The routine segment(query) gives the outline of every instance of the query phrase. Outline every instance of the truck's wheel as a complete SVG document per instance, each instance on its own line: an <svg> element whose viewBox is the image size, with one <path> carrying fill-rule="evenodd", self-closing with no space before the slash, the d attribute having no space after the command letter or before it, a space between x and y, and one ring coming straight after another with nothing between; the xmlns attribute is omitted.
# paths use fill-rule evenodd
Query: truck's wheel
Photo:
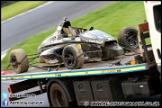
<svg viewBox="0 0 162 108"><path fill-rule="evenodd" d="M64 89L57 83L53 83L50 88L50 95L49 95L51 103L53 107L69 107L70 103L69 103L67 95Z"/></svg>
<svg viewBox="0 0 162 108"><path fill-rule="evenodd" d="M69 69L77 69L82 68L82 67L84 63L84 55L80 55L84 53L83 52L80 46L76 45L77 44L73 44L71 45L67 45L63 50L62 56L63 56L64 65Z"/></svg>
<svg viewBox="0 0 162 108"><path fill-rule="evenodd" d="M10 65L11 65L13 70L18 74L19 73L26 72L27 71L29 67L29 63L28 58L24 50L22 49L14 49L16 50L12 50L10 54Z"/></svg>
<svg viewBox="0 0 162 108"><path fill-rule="evenodd" d="M138 38L137 37L138 33L137 29L136 29L132 27L126 27L122 29L121 29L118 35L118 41L119 45L123 47L125 51L126 49L126 51L129 50L127 51L134 50L137 48L138 48Z"/></svg>

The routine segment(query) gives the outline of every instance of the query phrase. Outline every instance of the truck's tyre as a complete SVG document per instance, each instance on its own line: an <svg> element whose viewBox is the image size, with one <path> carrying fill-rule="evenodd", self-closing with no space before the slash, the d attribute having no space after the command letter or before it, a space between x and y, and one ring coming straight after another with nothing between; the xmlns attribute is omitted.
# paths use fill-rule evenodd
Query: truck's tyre
<svg viewBox="0 0 162 108"><path fill-rule="evenodd" d="M122 28L119 33L118 36L118 41L119 45L123 47L125 49L123 50L129 51L134 50L138 48L138 38L137 37L138 33L137 29L136 29L132 27L124 27L126 28Z"/></svg>
<svg viewBox="0 0 162 108"><path fill-rule="evenodd" d="M68 45L63 49L63 53L62 53L64 65L69 69L77 69L82 68L82 67L84 63L84 55L81 47L75 44L70 44L72 45Z"/></svg>
<svg viewBox="0 0 162 108"><path fill-rule="evenodd" d="M69 107L70 105L67 95L65 91L61 85L57 83L53 83L50 88L50 93L49 97L52 105L52 107Z"/></svg>
<svg viewBox="0 0 162 108"><path fill-rule="evenodd" d="M27 71L29 67L29 63L28 58L24 50L22 49L14 49L16 50L12 50L10 54L10 65L11 65L13 70L18 74L24 72L26 72Z"/></svg>

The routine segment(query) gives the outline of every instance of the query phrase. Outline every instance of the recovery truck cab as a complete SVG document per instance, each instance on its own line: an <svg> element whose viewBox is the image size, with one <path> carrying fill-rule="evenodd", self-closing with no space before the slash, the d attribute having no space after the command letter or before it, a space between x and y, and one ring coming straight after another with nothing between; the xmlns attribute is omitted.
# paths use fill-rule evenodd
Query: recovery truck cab
<svg viewBox="0 0 162 108"><path fill-rule="evenodd" d="M157 65L158 70L161 74L161 1L144 1L144 5L146 14L147 20L149 27L149 31L151 42L154 55Z"/></svg>
<svg viewBox="0 0 162 108"><path fill-rule="evenodd" d="M9 75L5 75L1 77L1 81L8 80L24 80L19 82L12 84L8 86L8 90L10 94L16 94L23 91L28 92L24 94L34 94L38 95L40 94L47 93L48 100L51 107L58 107L81 106L115 106L132 105L136 103L130 103L131 99L136 96L145 96L148 98L151 96L161 93L160 87L160 83L159 72L161 72L161 36L160 38L161 32L161 28L159 20L161 24L161 9L160 11L161 6L161 2L146 2L149 4L145 4L146 14L148 19L148 23L139 24L138 29L138 37L140 45L139 46L142 52L131 55L123 55L119 57L114 60L104 61L97 62L85 64L82 69L76 69L68 70L63 67L61 67L55 71L53 68L46 68L40 69L40 67L34 68L30 68L28 72L19 74ZM145 36L144 31L149 31L150 36L151 40L153 53L156 61L156 63L148 56L149 52L146 47L147 47L146 43L143 37L148 37L148 32ZM29 93L27 90L37 86L41 87L38 91L34 91ZM8 100L11 101L15 101L24 98L23 96L18 98L14 97L9 97ZM138 62L137 60L144 56L142 54L143 52L146 59L145 62ZM140 101L142 105L146 104L142 101ZM156 67L158 63L158 70ZM122 103L127 101L129 103ZM147 28L149 23L149 29ZM117 103L112 103L115 101Z"/></svg>

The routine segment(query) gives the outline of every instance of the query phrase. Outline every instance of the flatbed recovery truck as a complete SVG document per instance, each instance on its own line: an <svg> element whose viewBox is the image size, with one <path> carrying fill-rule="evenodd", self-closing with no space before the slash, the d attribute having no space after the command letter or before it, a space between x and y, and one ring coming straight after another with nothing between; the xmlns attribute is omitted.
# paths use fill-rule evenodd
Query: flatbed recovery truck
<svg viewBox="0 0 162 108"><path fill-rule="evenodd" d="M148 60L144 63L133 63L135 58L138 54L128 55L124 55L120 56L113 60L96 62L88 63L84 64L83 69L79 69L67 70L63 65L56 71L56 67L47 67L47 68L40 66L29 68L28 72L19 74L7 75L1 76L1 81L8 80L24 80L19 82L12 84L8 86L8 90L10 94L15 94L29 89L38 86L40 87L40 90L31 92L26 94L34 94L38 95L43 93L47 93L48 101L49 99L50 106L57 107L55 106L67 107L72 105L83 106L87 104L88 101L90 106L100 105L93 102L100 101L125 101L139 95L144 96L151 96L160 93L160 89L159 88L160 84L160 80L159 73L156 67L156 62ZM9 101L14 101L23 98L17 98L9 97Z"/></svg>
<svg viewBox="0 0 162 108"><path fill-rule="evenodd" d="M152 58L152 53L155 55L152 50L151 45L146 45L145 37L149 37L149 26L147 22L138 25L138 29L139 49L135 54L128 55L126 54L118 57L114 60L104 61L89 63L84 64L83 69L78 69L68 70L64 67L61 67L55 71L56 67L52 67L42 68L42 66L38 66L34 68L30 68L28 72L19 74L1 76L1 81L10 80L24 80L19 82L12 84L8 86L8 90L10 94L15 94L29 89L38 86L40 87L40 90L31 92L25 94L34 94L38 95L43 93L47 93L48 101L49 99L50 106L55 107L83 106L112 106L108 102L119 102L128 101L135 96L146 96L148 97L157 94L161 93L160 87L161 79L159 69L157 66L156 60ZM23 98L17 98L9 97L9 101L14 101ZM145 62L137 62L141 56ZM119 103L114 105L123 106ZM96 103L98 102L106 102L108 103Z"/></svg>

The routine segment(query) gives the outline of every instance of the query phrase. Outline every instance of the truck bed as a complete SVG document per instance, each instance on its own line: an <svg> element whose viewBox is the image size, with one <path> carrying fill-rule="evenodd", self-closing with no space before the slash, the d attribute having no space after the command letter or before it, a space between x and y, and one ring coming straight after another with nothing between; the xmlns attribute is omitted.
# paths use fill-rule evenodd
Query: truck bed
<svg viewBox="0 0 162 108"><path fill-rule="evenodd" d="M60 66L60 69L59 67L57 71L57 66L42 66L40 63L38 66L30 68L29 69L28 71L24 73L18 74L7 75L1 76L1 80L14 80L31 79L48 78L53 78L66 77L83 76L94 75L111 74L117 74L130 72L134 72L146 70L149 68L147 63L138 64L132 65L126 65L125 63L129 62L129 61L134 59L134 55L128 56L122 55L113 60L103 61L87 63L85 63L81 69L75 69L71 70L67 69L64 65ZM120 65L116 65L117 62L118 64L120 60Z"/></svg>

